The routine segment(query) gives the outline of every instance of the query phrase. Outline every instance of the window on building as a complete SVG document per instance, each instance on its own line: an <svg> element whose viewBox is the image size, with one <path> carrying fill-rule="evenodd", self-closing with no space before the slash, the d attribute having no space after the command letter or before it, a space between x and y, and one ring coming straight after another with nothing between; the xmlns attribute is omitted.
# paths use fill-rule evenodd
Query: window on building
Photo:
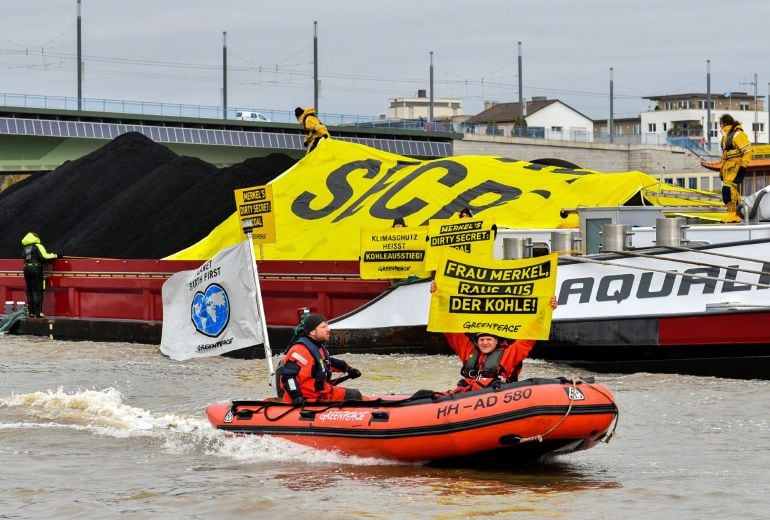
<svg viewBox="0 0 770 520"><path fill-rule="evenodd" d="M688 188L691 189L698 189L698 181L697 177L689 177L688 180Z"/></svg>
<svg viewBox="0 0 770 520"><path fill-rule="evenodd" d="M758 122L760 123L752 123L752 130L758 132L763 132L764 130L764 123Z"/></svg>
<svg viewBox="0 0 770 520"><path fill-rule="evenodd" d="M563 128L562 126L552 126L551 129L551 131L557 132L561 132Z"/></svg>
<svg viewBox="0 0 770 520"><path fill-rule="evenodd" d="M633 127L633 135L641 135L641 124L634 124Z"/></svg>
<svg viewBox="0 0 770 520"><path fill-rule="evenodd" d="M671 106L671 101L666 101L664 104L664 109L667 110L671 110L672 104Z"/></svg>
<svg viewBox="0 0 770 520"><path fill-rule="evenodd" d="M689 109L690 107L690 101L688 100L679 100L677 104L677 108L682 109Z"/></svg>
<svg viewBox="0 0 770 520"><path fill-rule="evenodd" d="M656 123L649 123L648 126L648 131L651 132L656 132Z"/></svg>
<svg viewBox="0 0 770 520"><path fill-rule="evenodd" d="M668 177L663 179L663 182L669 184L673 184L673 178Z"/></svg>
<svg viewBox="0 0 770 520"><path fill-rule="evenodd" d="M743 111L745 110L749 110L749 102L740 102L740 104L739 109Z"/></svg>
<svg viewBox="0 0 770 520"><path fill-rule="evenodd" d="M685 185L685 181L684 177L678 177L674 180L676 181L676 186L681 187L683 188Z"/></svg>
<svg viewBox="0 0 770 520"><path fill-rule="evenodd" d="M667 123L665 122L663 123L662 124L662 128L664 132L667 131Z"/></svg>
<svg viewBox="0 0 770 520"><path fill-rule="evenodd" d="M710 189L709 183L710 185L710 177L702 177L701 180L701 185L700 189L706 191Z"/></svg>

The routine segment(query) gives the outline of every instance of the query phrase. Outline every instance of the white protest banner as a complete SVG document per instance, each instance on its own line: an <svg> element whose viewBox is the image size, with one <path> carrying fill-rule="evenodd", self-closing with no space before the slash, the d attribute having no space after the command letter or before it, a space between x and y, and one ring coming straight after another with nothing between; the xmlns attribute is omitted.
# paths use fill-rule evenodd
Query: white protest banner
<svg viewBox="0 0 770 520"><path fill-rule="evenodd" d="M182 271L171 276L162 286L163 316L162 338L160 348L161 352L173 359L178 360L217 355L243 348L264 343L262 330L256 300L256 289L248 242L244 241L219 252L214 258L206 262L196 270Z"/></svg>

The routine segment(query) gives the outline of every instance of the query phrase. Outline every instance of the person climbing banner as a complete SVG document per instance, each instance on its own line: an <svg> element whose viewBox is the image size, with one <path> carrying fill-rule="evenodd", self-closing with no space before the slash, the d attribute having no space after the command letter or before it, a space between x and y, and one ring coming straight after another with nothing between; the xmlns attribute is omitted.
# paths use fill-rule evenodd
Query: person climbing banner
<svg viewBox="0 0 770 520"><path fill-rule="evenodd" d="M418 227L386 228L362 228L361 235L360 278L365 279L387 279L406 278L411 275L421 277L426 275L424 267L424 259L428 226Z"/></svg>
<svg viewBox="0 0 770 520"><path fill-rule="evenodd" d="M257 306L255 281L248 242L245 240L222 251L209 261L204 262L198 269L178 272L169 278L162 286L163 314L162 335L160 349L162 353L176 360L217 355L243 348L264 343L260 317Z"/></svg>
<svg viewBox="0 0 770 520"><path fill-rule="evenodd" d="M518 260L495 260L467 254L457 250L447 249L441 259L436 274L437 291L432 295L427 330L437 332L485 332L500 336L541 340L549 337L552 312L549 302L555 291L558 254Z"/></svg>
<svg viewBox="0 0 770 520"><path fill-rule="evenodd" d="M425 269L431 271L436 269L440 257L443 251L450 248L468 253L491 258L495 239L494 223L490 219L472 218L461 218L463 219L439 220L431 220L429 224L428 237L428 246L425 259Z"/></svg>

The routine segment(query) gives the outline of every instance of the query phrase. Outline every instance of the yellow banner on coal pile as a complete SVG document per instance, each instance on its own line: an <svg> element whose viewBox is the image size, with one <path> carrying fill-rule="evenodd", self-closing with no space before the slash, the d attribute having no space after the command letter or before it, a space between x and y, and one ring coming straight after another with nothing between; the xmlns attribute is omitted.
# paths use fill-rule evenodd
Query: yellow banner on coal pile
<svg viewBox="0 0 770 520"><path fill-rule="evenodd" d="M496 230L494 224L488 220L476 218L471 219L465 218L461 219L457 218L449 220L433 220L429 223L428 240L428 248L426 252L425 269L429 271L435 270L442 254L448 247L484 258L492 258L492 254Z"/></svg>
<svg viewBox="0 0 770 520"><path fill-rule="evenodd" d="M361 234L360 278L365 279L393 279L406 278L411 275L420 277L425 276L424 261L428 229L426 225L417 227L409 227L381 229L363 228Z"/></svg>
<svg viewBox="0 0 770 520"><path fill-rule="evenodd" d="M360 253L358 238L363 227L388 227L396 217L404 217L407 226L423 226L432 220L447 220L467 206L476 217L510 228L534 228L579 227L578 215L560 216L562 208L621 205L642 193L644 198L658 186L658 180L641 172L603 174L595 171L542 165L495 156L461 156L422 160L401 156L365 146L333 139L323 139L314 150L269 184L273 187L275 223L277 242L263 246L264 258L270 260L357 260ZM240 221L236 212L201 241L167 258L178 260L209 259L222 249L241 240ZM666 185L666 190L688 191Z"/></svg>
<svg viewBox="0 0 770 520"><path fill-rule="evenodd" d="M519 260L489 260L450 249L445 251L436 274L437 291L432 295L427 330L438 332L485 332L508 338L525 339L549 339L552 311L550 300L555 293L557 261L558 254Z"/></svg>

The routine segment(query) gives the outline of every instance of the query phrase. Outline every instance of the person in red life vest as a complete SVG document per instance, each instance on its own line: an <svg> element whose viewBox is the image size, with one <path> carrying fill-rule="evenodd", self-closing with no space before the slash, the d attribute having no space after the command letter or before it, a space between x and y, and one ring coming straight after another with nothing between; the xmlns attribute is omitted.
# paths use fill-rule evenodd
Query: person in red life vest
<svg viewBox="0 0 770 520"><path fill-rule="evenodd" d="M537 341L525 339L508 339L484 332L468 335L464 333L444 333L447 342L463 363L461 370L462 379L458 382L457 387L447 393L460 393L488 387L495 387L505 383L517 381L522 369L523 362L528 356ZM558 303L555 296L550 299L550 307L556 310ZM437 288L434 280L430 288L432 294Z"/></svg>
<svg viewBox="0 0 770 520"><path fill-rule="evenodd" d="M330 338L330 327L324 315L311 313L307 315L303 321L303 331L286 353L279 380L285 402L290 402L297 407L304 406L307 402L322 401L362 400L363 396L359 390L335 386L331 382L332 372L346 373L352 380L361 376L361 372L342 360L331 357L325 344Z"/></svg>

